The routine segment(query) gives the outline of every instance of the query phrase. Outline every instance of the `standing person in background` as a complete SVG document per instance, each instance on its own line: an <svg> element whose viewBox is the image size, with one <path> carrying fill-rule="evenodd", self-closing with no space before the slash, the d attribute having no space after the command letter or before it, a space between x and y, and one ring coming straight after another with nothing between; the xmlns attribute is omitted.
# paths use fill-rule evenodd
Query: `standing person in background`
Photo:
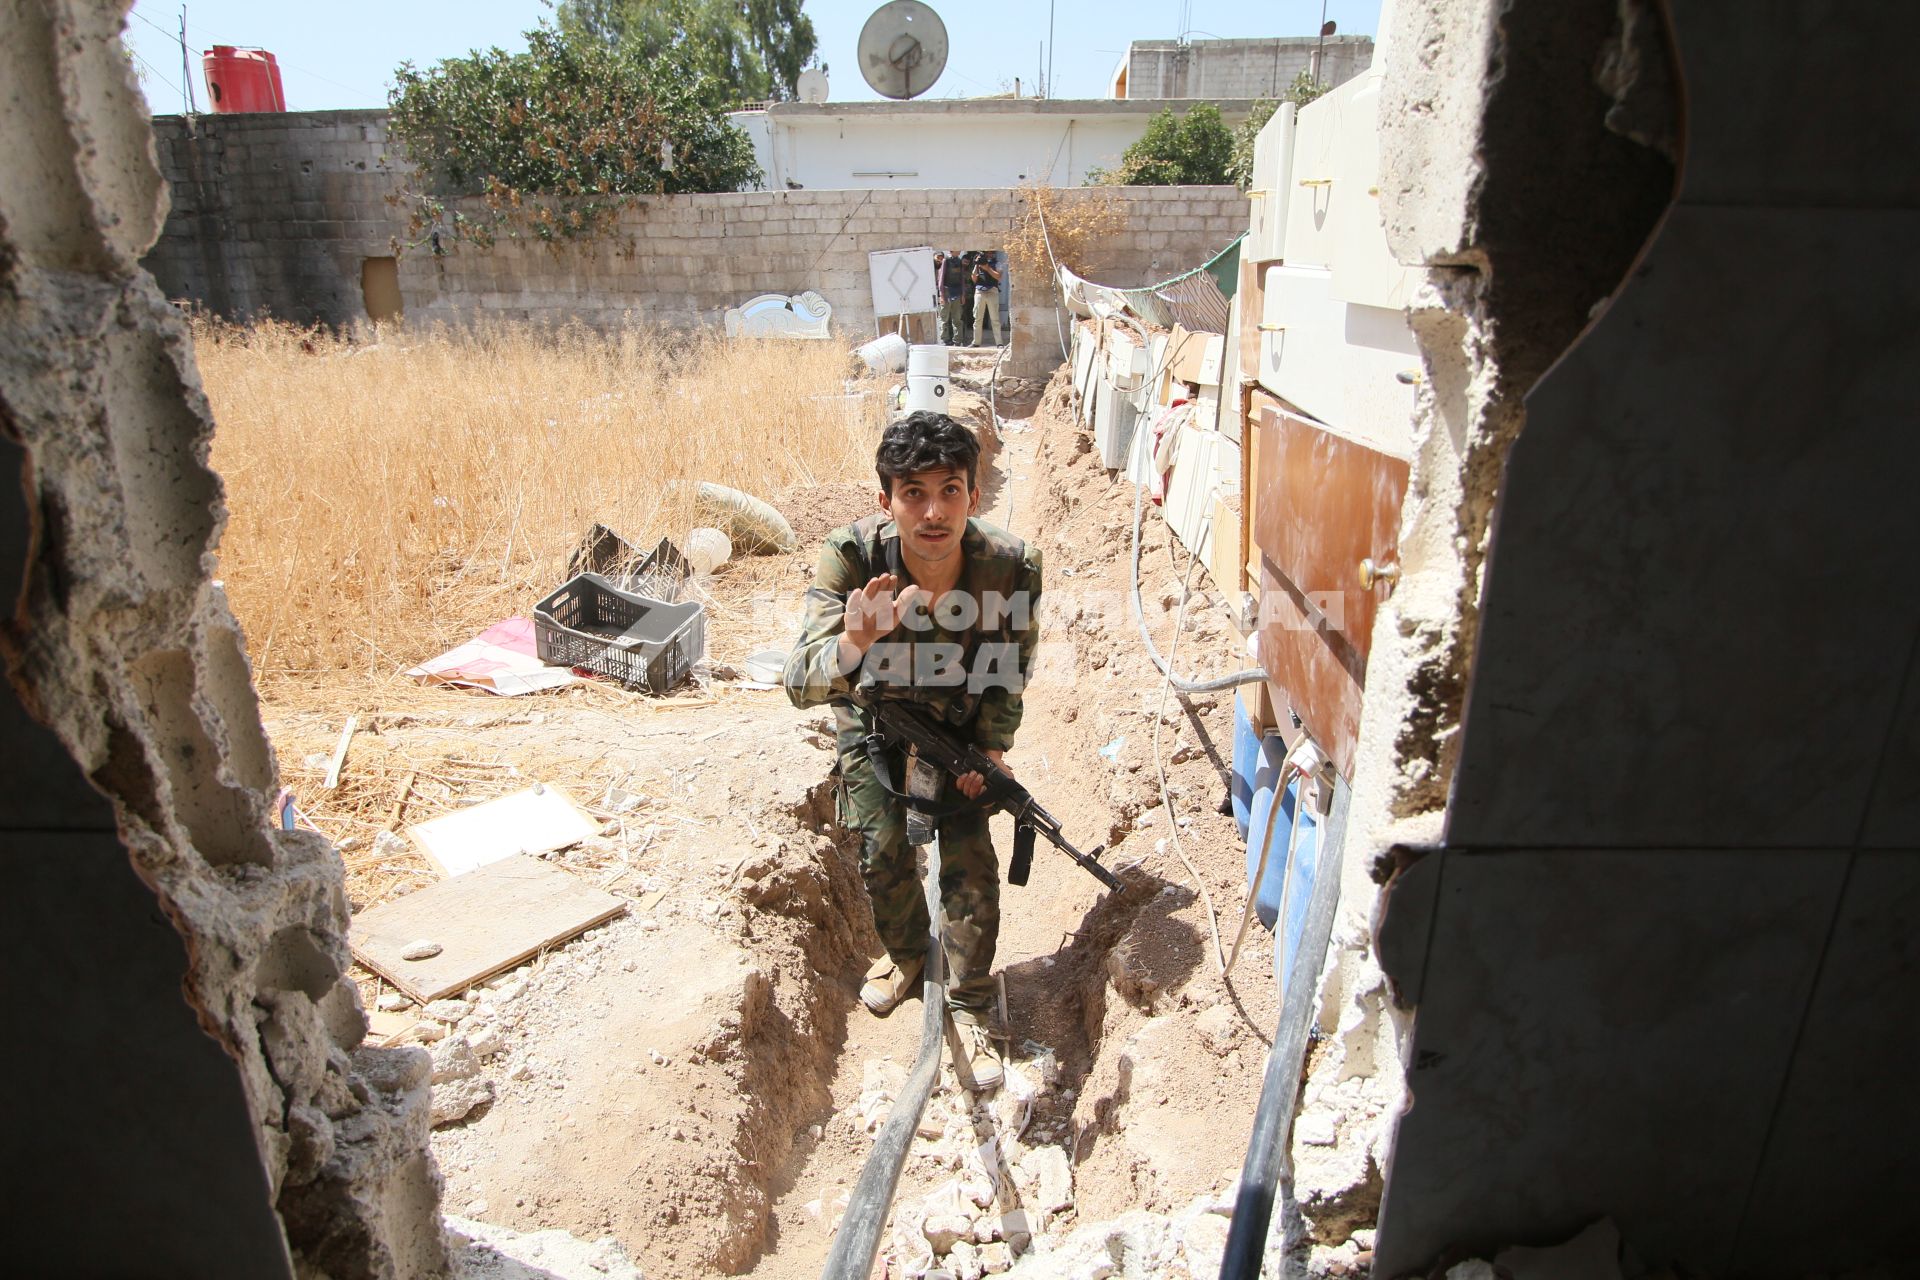
<svg viewBox="0 0 1920 1280"><path fill-rule="evenodd" d="M935 263L936 276L939 281L941 302L940 321L940 342L949 345L959 345L962 341L965 305L971 285L968 267L959 253L950 251L936 256Z"/></svg>
<svg viewBox="0 0 1920 1280"><path fill-rule="evenodd" d="M998 307L1001 273L995 266L992 253L979 251L976 255L971 274L975 298L975 326L972 345L982 346L990 320L994 333L994 345L1006 345L1006 325Z"/></svg>
<svg viewBox="0 0 1920 1280"><path fill-rule="evenodd" d="M963 289L963 315L958 339L959 345L969 345L974 341L975 323L974 292L972 281L972 272L976 255L971 250L962 254L961 260L966 270L966 283Z"/></svg>

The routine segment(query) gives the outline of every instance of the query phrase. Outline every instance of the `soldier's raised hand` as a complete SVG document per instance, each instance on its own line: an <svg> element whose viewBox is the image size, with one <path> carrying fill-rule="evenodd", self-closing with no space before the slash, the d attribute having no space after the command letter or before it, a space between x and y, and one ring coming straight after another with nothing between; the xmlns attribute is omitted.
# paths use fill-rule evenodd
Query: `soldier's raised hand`
<svg viewBox="0 0 1920 1280"><path fill-rule="evenodd" d="M874 577L863 587L848 594L844 619L845 637L862 655L881 638L896 629L907 615L930 598L924 587L910 585L901 591L902 580L893 574L885 573Z"/></svg>

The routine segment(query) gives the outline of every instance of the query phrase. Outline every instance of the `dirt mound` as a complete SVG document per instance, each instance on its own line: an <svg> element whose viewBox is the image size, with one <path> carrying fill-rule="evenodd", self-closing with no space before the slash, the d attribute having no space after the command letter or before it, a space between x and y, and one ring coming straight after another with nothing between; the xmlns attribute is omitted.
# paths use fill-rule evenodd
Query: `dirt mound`
<svg viewBox="0 0 1920 1280"><path fill-rule="evenodd" d="M877 480L871 483L847 482L792 487L776 495L772 503L792 526L801 549L799 554L810 559L816 555L821 542L827 534L877 510Z"/></svg>

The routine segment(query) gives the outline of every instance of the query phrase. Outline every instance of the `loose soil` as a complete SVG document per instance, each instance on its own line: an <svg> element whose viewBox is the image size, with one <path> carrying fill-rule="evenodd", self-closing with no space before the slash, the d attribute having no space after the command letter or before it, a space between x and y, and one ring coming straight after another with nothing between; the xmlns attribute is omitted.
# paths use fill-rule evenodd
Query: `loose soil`
<svg viewBox="0 0 1920 1280"><path fill-rule="evenodd" d="M400 825L542 780L562 787L606 822L601 836L549 858L630 901L628 914L470 992L459 1017L424 1018L396 1038L425 1043L448 1062L454 1040L484 1048L476 1074L493 1096L433 1136L450 1212L524 1233L559 1227L584 1240L612 1235L651 1278L745 1272L771 1280L816 1275L890 1097L918 1049L918 1001L883 1021L857 1005L857 983L876 944L851 847L832 821L829 721L738 675L746 654L789 644L821 535L873 508L872 483L852 480L773 495L803 541L799 552L732 563L707 583L711 669L701 686L661 700L592 687L509 701L442 690L398 690L363 717L339 796L313 800L311 814L331 834L351 839L349 892L357 909L426 883L432 873L402 841L379 836L407 779ZM946 1074L903 1175L884 1254L891 1275L928 1262L922 1218L957 1207L981 1244L1016 1236L1021 1211L1041 1250L1074 1226L1142 1208L1167 1211L1224 1188L1237 1173L1275 1015L1269 935L1255 929L1231 984L1220 976L1209 895L1229 946L1244 897L1243 843L1226 811L1233 695L1166 696L1126 606L1133 486L1107 476L1072 418L1063 374L1038 397L1001 397L1004 433L975 416L990 444L982 514L1035 542L1046 557L1045 649L1011 765L1078 843L1124 871L1128 889L1114 895L1042 843L1028 887L1004 887L999 966L1006 983L1009 1086L977 1104ZM1190 587L1175 662L1182 673L1218 674L1245 664L1222 594L1151 515L1144 535L1144 612L1163 653L1173 648L1184 579ZM312 797L345 710L268 704L269 728L295 794ZM1063 1153L1072 1185L1062 1201L1039 1178L1049 1147ZM954 382L984 392L991 361L965 354ZM388 990L362 974L369 1007ZM995 825L1003 857L1012 835L1003 817Z"/></svg>

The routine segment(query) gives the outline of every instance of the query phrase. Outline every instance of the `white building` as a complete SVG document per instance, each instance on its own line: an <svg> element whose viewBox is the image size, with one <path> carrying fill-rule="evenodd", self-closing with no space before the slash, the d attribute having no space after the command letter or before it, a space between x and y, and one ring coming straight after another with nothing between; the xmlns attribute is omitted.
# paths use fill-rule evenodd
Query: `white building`
<svg viewBox="0 0 1920 1280"><path fill-rule="evenodd" d="M766 189L1003 188L1036 182L1057 186L1084 185L1089 169L1116 166L1127 146L1140 137L1154 113L1170 108L1180 115L1196 103L1190 100L1049 100L1010 98L868 102L782 102L761 110L734 112L727 118L751 137ZM1252 102L1242 100L1215 101L1230 128L1246 118Z"/></svg>

